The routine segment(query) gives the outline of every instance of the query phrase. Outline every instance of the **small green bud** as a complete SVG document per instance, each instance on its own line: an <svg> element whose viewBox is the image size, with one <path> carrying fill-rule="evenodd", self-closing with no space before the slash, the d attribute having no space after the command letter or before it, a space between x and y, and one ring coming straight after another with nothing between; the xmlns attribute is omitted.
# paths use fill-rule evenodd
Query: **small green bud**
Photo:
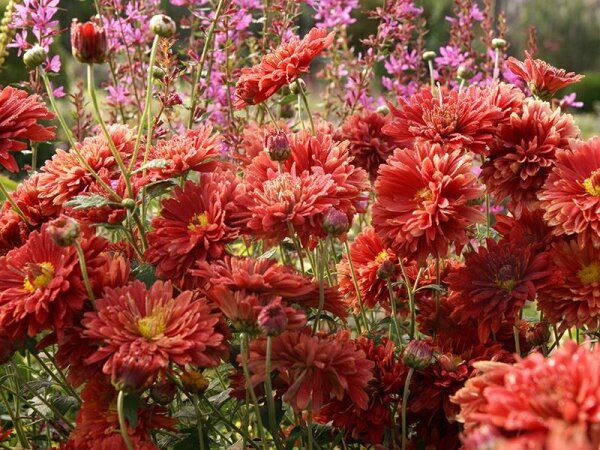
<svg viewBox="0 0 600 450"><path fill-rule="evenodd" d="M129 198L126 198L122 200L121 205L125 208L131 210L135 209L136 205L135 201L133 199Z"/></svg>
<svg viewBox="0 0 600 450"><path fill-rule="evenodd" d="M460 65L457 70L457 77L463 80L467 80L471 78L473 76L473 72L466 67L462 65Z"/></svg>
<svg viewBox="0 0 600 450"><path fill-rule="evenodd" d="M499 38L496 38L492 39L492 48L495 49L502 49L506 47L507 45L507 41L503 39Z"/></svg>
<svg viewBox="0 0 600 450"><path fill-rule="evenodd" d="M432 51L425 51L422 56L425 61L432 61L436 56L436 52Z"/></svg>
<svg viewBox="0 0 600 450"><path fill-rule="evenodd" d="M174 34L176 30L176 25L174 21L167 15L160 14L152 17L150 21L150 28L153 33L161 37L168 38Z"/></svg>
<svg viewBox="0 0 600 450"><path fill-rule="evenodd" d="M27 69L32 70L36 68L42 64L46 60L47 54L46 50L41 46L36 44L30 49L26 51L23 57L23 60Z"/></svg>

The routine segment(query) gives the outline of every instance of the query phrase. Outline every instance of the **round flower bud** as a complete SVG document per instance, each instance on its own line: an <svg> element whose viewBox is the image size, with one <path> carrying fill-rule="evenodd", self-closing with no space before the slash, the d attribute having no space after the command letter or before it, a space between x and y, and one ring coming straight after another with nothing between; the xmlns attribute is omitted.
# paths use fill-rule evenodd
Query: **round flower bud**
<svg viewBox="0 0 600 450"><path fill-rule="evenodd" d="M121 205L125 208L131 210L135 209L136 204L134 200L130 198L126 198L121 201Z"/></svg>
<svg viewBox="0 0 600 450"><path fill-rule="evenodd" d="M39 45L36 44L30 49L26 51L23 57L24 64L28 70L33 70L39 66L45 61L47 57L47 53L45 49Z"/></svg>
<svg viewBox="0 0 600 450"><path fill-rule="evenodd" d="M132 392L140 392L147 388L152 381L155 372L153 366L152 357L135 352L134 354L128 354L121 357L118 353L114 359L111 380L114 387L119 391Z"/></svg>
<svg viewBox="0 0 600 450"><path fill-rule="evenodd" d="M433 351L429 343L425 341L413 340L407 346L404 350L403 360L405 365L416 370L421 370L426 368L431 365L431 360L433 355Z"/></svg>
<svg viewBox="0 0 600 450"><path fill-rule="evenodd" d="M388 106L386 105L380 105L376 110L377 113L384 115L386 115L390 113L390 110Z"/></svg>
<svg viewBox="0 0 600 450"><path fill-rule="evenodd" d="M495 49L502 49L506 47L507 45L507 41L503 39L499 38L496 38L492 39L492 48Z"/></svg>
<svg viewBox="0 0 600 450"><path fill-rule="evenodd" d="M377 271L377 277L381 279L385 280L389 279L395 275L397 270L396 266L393 262L389 260L384 260L380 265Z"/></svg>
<svg viewBox="0 0 600 450"><path fill-rule="evenodd" d="M301 79L297 79L295 82L290 85L290 90L291 94L295 95L299 94L300 90L302 87L302 91L306 92L306 83Z"/></svg>
<svg viewBox="0 0 600 450"><path fill-rule="evenodd" d="M280 334L287 327L288 319L284 309L279 302L274 302L262 308L258 317L258 323L261 330L267 335L272 336Z"/></svg>
<svg viewBox="0 0 600 450"><path fill-rule="evenodd" d="M176 395L177 391L176 385L167 378L160 380L153 384L150 390L150 395L153 400L157 403L161 405L166 405L172 402Z"/></svg>
<svg viewBox="0 0 600 450"><path fill-rule="evenodd" d="M425 51L422 56L425 61L431 61L436 57L436 53L433 51Z"/></svg>
<svg viewBox="0 0 600 450"><path fill-rule="evenodd" d="M533 323L528 325L526 332L526 342L533 346L537 346L542 345L548 342L550 335L548 327L545 323Z"/></svg>
<svg viewBox="0 0 600 450"><path fill-rule="evenodd" d="M457 70L457 77L463 80L467 80L471 78L473 76L473 72L466 67L467 66L460 65Z"/></svg>
<svg viewBox="0 0 600 450"><path fill-rule="evenodd" d="M157 66L153 66L152 71L152 75L154 79L158 79L159 80L164 78L166 74L165 70Z"/></svg>
<svg viewBox="0 0 600 450"><path fill-rule="evenodd" d="M49 222L47 230L53 242L57 245L63 247L67 247L73 244L80 234L80 225L76 220L67 216L61 216Z"/></svg>
<svg viewBox="0 0 600 450"><path fill-rule="evenodd" d="M281 162L285 161L289 159L291 155L291 150L290 146L289 141L285 132L281 131L275 131L270 133L265 136L265 141L264 145L267 152L271 160Z"/></svg>
<svg viewBox="0 0 600 450"><path fill-rule="evenodd" d="M207 390L209 383L202 373L198 370L193 369L185 372L181 375L180 380L184 389L188 392L198 394L202 394Z"/></svg>
<svg viewBox="0 0 600 450"><path fill-rule="evenodd" d="M74 19L71 26L71 43L73 56L80 62L88 64L100 64L106 62L108 45L106 33L103 27L98 25L94 22L90 21L82 24Z"/></svg>
<svg viewBox="0 0 600 450"><path fill-rule="evenodd" d="M150 29L154 34L164 38L169 38L175 33L176 29L176 25L174 21L167 15L160 14L152 17L150 21Z"/></svg>
<svg viewBox="0 0 600 450"><path fill-rule="evenodd" d="M350 228L350 224L347 215L341 211L334 208L330 208L325 214L323 218L322 226L329 236L337 237L347 232Z"/></svg>

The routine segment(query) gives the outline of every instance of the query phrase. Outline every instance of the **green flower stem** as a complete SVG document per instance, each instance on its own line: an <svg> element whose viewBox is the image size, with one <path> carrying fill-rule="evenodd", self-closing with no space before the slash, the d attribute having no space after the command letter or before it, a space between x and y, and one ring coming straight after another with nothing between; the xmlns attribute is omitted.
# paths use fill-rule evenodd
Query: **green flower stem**
<svg viewBox="0 0 600 450"><path fill-rule="evenodd" d="M279 428L276 422L275 407L272 385L270 372L271 372L272 342L272 336L267 336L266 358L265 369L266 376L265 377L265 394L267 402L268 412L269 427L275 443L275 447L279 450L283 448L280 439L279 432Z"/></svg>
<svg viewBox="0 0 600 450"><path fill-rule="evenodd" d="M89 298L95 309L95 298L89 279L84 253L82 248L79 242L75 241L74 243L78 256L82 274L82 276L86 289Z"/></svg>
<svg viewBox="0 0 600 450"><path fill-rule="evenodd" d="M70 129L67 124L57 104L52 90L50 84L47 73L40 67L39 70L43 81L53 110L69 142L70 146L86 169L93 177L118 203L123 199L111 188L107 185L93 168L89 164L80 152L75 141Z"/></svg>
<svg viewBox="0 0 600 450"><path fill-rule="evenodd" d="M314 123L310 109L307 97L303 87L301 83L297 79L296 84L296 85L298 89L298 94L302 100L303 103L307 113L310 123L313 136L316 135L316 131Z"/></svg>
<svg viewBox="0 0 600 450"><path fill-rule="evenodd" d="M402 421L402 444L401 446L402 450L406 450L407 438L407 428L406 411L409 394L410 393L409 388L410 382L412 377L414 373L414 368L410 368L406 378L403 391L401 419Z"/></svg>
<svg viewBox="0 0 600 450"><path fill-rule="evenodd" d="M197 104L197 95L198 87L208 52L209 47L215 30L216 25L221 15L224 4L224 0L219 0L214 17L209 28L202 52L199 64L194 75L191 98L190 113L188 124L188 128L191 129L193 125L196 106Z"/></svg>
<svg viewBox="0 0 600 450"><path fill-rule="evenodd" d="M127 450L135 450L128 434L125 417L124 416L124 393L121 389L118 394L117 401L118 422L119 422L120 433L122 437Z"/></svg>
<svg viewBox="0 0 600 450"><path fill-rule="evenodd" d="M418 333L416 323L416 312L414 294L414 288L410 285L408 276L402 258L399 258L399 262L401 269L404 282L408 294L409 300L409 307L411 316L410 327L410 339L413 340Z"/></svg>
<svg viewBox="0 0 600 450"><path fill-rule="evenodd" d="M205 443L203 423L202 411L201 411L197 395L188 396L192 402L196 414L197 420L197 427L199 443L199 450L205 450Z"/></svg>
<svg viewBox="0 0 600 450"><path fill-rule="evenodd" d="M313 442L312 418L312 400L309 404L308 408L306 424L307 426L307 432L308 450L313 450L314 445Z"/></svg>
<svg viewBox="0 0 600 450"><path fill-rule="evenodd" d="M87 74L88 92L92 102L96 118L106 138L114 158L124 178L129 198L134 198L133 191L130 180L130 175L126 169L122 159L109 133L101 114L96 94L94 76L94 64L87 64Z"/></svg>
<svg viewBox="0 0 600 450"><path fill-rule="evenodd" d="M387 283L392 315L392 322L397 336L398 342L400 341L402 334L401 336L400 330L398 324L397 314L396 299L393 290L391 279L388 278ZM389 339L393 342L391 334L391 329L390 332ZM412 331L412 325L411 328Z"/></svg>
<svg viewBox="0 0 600 450"><path fill-rule="evenodd" d="M12 422L15 429L20 446L24 449L31 449L31 448L24 432L20 418L19 413L17 409L13 410L3 388L0 386L0 397Z"/></svg>
<svg viewBox="0 0 600 450"><path fill-rule="evenodd" d="M362 296L359 288L357 279L353 263L351 257L349 245L346 239L344 243L348 263L350 268L352 280L356 293L360 309L360 314L364 323L365 327L368 332L369 329L369 325L364 308L363 303ZM359 323L357 319L357 327L359 334L363 334Z"/></svg>
<svg viewBox="0 0 600 450"><path fill-rule="evenodd" d="M486 238L490 238L491 222L491 212L490 197L489 193L486 192L485 197L485 206L486 228Z"/></svg>
<svg viewBox="0 0 600 450"><path fill-rule="evenodd" d="M33 352L28 352L28 356L30 353L37 361L46 373L56 382L64 388L71 396L75 398L80 405L82 401L79 395L72 387L66 378L66 377L62 371L55 362L52 356L48 352L47 350L43 350L43 352L47 358L53 362L54 369L58 375L58 376L54 373L52 369L47 365L39 355Z"/></svg>
<svg viewBox="0 0 600 450"><path fill-rule="evenodd" d="M321 252L316 252L319 253L316 264L319 286L319 304L317 312L314 320L312 332L313 336L317 332L319 328L319 324L323 310L324 306L325 296L325 288L324 283L325 273L325 267L327 259L327 250L326 246L321 247Z"/></svg>
<svg viewBox="0 0 600 450"><path fill-rule="evenodd" d="M499 76L499 60L501 48L496 48L495 51L494 65L493 74L493 81L495 81Z"/></svg>
<svg viewBox="0 0 600 450"><path fill-rule="evenodd" d="M275 130L279 132L280 130L275 117L274 116L272 112L266 103L262 103L261 105L262 107L267 113L271 121L274 126Z"/></svg>
<svg viewBox="0 0 600 450"><path fill-rule="evenodd" d="M302 250L302 247L298 239L296 234L292 223L288 221L287 224L289 233L298 254L299 259L302 273L303 275L306 274L304 264L304 258Z"/></svg>
<svg viewBox="0 0 600 450"><path fill-rule="evenodd" d="M433 61L431 60L428 61L428 66L430 78L430 85L432 92L434 91L435 87L434 72Z"/></svg>
<svg viewBox="0 0 600 450"><path fill-rule="evenodd" d="M260 409L256 395L252 384L251 377L248 367L249 339L247 333L242 333L240 353L241 355L243 372L245 377L247 386L254 408L259 436L263 444L265 450L268 450L269 446L265 436L264 429L260 413Z"/></svg>
<svg viewBox="0 0 600 450"><path fill-rule="evenodd" d="M5 198L10 204L13 209L21 218L27 225L31 225L30 224L23 212L19 207L11 196L10 196L3 183L0 180L0 191Z"/></svg>

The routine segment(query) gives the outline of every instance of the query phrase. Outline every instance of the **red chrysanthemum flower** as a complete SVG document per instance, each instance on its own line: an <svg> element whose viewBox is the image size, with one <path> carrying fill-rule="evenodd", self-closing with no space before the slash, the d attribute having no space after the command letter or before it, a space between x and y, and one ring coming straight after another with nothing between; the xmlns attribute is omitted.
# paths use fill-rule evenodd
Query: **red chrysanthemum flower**
<svg viewBox="0 0 600 450"><path fill-rule="evenodd" d="M374 363L367 358L363 350L357 349L348 332L344 331L328 336L320 335L310 336L310 330L305 331L289 331L273 338L272 349L271 370L275 371L288 385L282 398L297 411L305 411L310 403L313 412L318 412L329 399L342 400L347 394L358 408L367 409L369 400L365 389L372 378ZM262 383L265 378L266 339L261 339L251 342L249 363L253 384Z"/></svg>
<svg viewBox="0 0 600 450"><path fill-rule="evenodd" d="M541 250L546 250L553 240L552 229L543 219L544 212L539 209L533 211L523 210L521 215L517 220L515 217L502 214L495 215L495 223L494 228L498 233L504 237L508 237L512 236L524 239L526 243L533 244Z"/></svg>
<svg viewBox="0 0 600 450"><path fill-rule="evenodd" d="M233 291L242 291L248 294L255 294L259 296L281 297L283 301L289 305L297 304L303 308L318 308L320 299L318 282L300 274L292 266L279 265L276 260L265 258L240 258L226 256L223 260L207 262L203 261L199 262L196 268L190 271L191 276L197 277L197 283L202 286L205 291L209 291L214 286L224 286ZM340 299L339 291L334 287L325 287L324 294L324 310L330 312L343 319L347 314L344 303Z"/></svg>
<svg viewBox="0 0 600 450"><path fill-rule="evenodd" d="M243 68L241 76L236 84L235 101L236 108L241 108L262 102L274 94L283 86L291 83L303 74L308 72L311 61L324 49L330 46L333 41L334 33L326 30L314 28L300 41L296 36L284 43L273 52L264 56L259 64L249 68Z"/></svg>
<svg viewBox="0 0 600 450"><path fill-rule="evenodd" d="M41 186L41 174L35 173L24 180L11 195L12 198L27 219L29 225L38 228L44 223L59 216L60 208L43 196L43 192Z"/></svg>
<svg viewBox="0 0 600 450"><path fill-rule="evenodd" d="M239 145L235 147L234 158L245 165L249 164L252 160L255 157L265 150L265 138L269 135L277 131L274 125L271 123L260 125L256 122L250 122L246 124L241 132L241 141ZM285 122L280 122L278 122L278 129L289 135L293 134Z"/></svg>
<svg viewBox="0 0 600 450"><path fill-rule="evenodd" d="M579 449L594 449L600 447L600 380L596 375L600 369L600 356L598 347L591 348L587 343L580 347L572 340L560 346L548 359L539 353L534 353L512 365L484 362L475 365L482 373L472 379L451 399L461 407L460 418L465 424L465 437L467 441L484 427L488 427L488 435L496 434L503 439L501 448L537 450L570 448L574 443L580 443Z"/></svg>
<svg viewBox="0 0 600 450"><path fill-rule="evenodd" d="M25 335L34 336L42 330L54 330L58 336L62 334L64 328L72 325L75 317L83 308L88 298L82 275L77 252L74 246L60 247L54 244L44 224L40 232L36 231L31 233L24 246L9 251L0 261L0 326L15 339ZM103 239L95 236L81 239L80 243L83 250L89 278L93 281L105 262L105 257L102 253L108 243Z"/></svg>
<svg viewBox="0 0 600 450"><path fill-rule="evenodd" d="M107 447L105 441L116 435L122 440L119 430L118 413L115 407L118 393L107 378L102 376L93 379L86 385L81 394L83 402L76 419L76 426L69 439L69 443L66 448L81 450L107 450L120 447ZM175 420L165 416L167 409L155 405L149 406L145 401L140 399L140 406L138 406L136 426L134 427L127 421L127 431L131 439L135 442L144 444L139 449L153 449L150 431L156 429L163 429L172 430L175 424Z"/></svg>
<svg viewBox="0 0 600 450"><path fill-rule="evenodd" d="M545 319L554 324L561 324L561 329L586 326L594 331L598 327L600 315L600 249L590 246L581 248L575 240L554 243L553 247L554 251L552 261L555 268L561 275L561 282L543 289L538 293L537 304Z"/></svg>
<svg viewBox="0 0 600 450"><path fill-rule="evenodd" d="M578 242L581 247L590 244L596 247L600 247L600 138L596 137L586 142L580 141L571 141L570 150L557 150L556 159L556 165L538 196L540 200L540 208L545 211L544 216L549 225L553 227L555 235L577 235Z"/></svg>
<svg viewBox="0 0 600 450"><path fill-rule="evenodd" d="M4 255L9 251L14 248L22 246L27 240L30 229L20 216L13 209L9 202L5 202L0 211L0 256Z"/></svg>
<svg viewBox="0 0 600 450"><path fill-rule="evenodd" d="M396 147L394 140L383 132L383 128L391 122L391 115L385 115L374 112L364 112L355 114L347 118L340 129L335 132L334 137L335 141L342 141L347 140L350 142L349 149L350 155L354 158L353 164L366 170L369 175L370 180L374 182L377 176L379 166L384 163Z"/></svg>
<svg viewBox="0 0 600 450"><path fill-rule="evenodd" d="M365 192L369 189L367 176L365 171L352 165L347 142L339 143L334 142L330 134L320 131L314 136L305 130L288 137L292 156L283 163L281 172L277 162L271 160L266 152L259 154L246 169L246 191L235 199L241 210L237 216L237 222L245 227L248 233L263 239L277 241L289 236L291 226L305 245L312 239L327 235L322 227L323 215L332 207L346 214L350 222L355 212L364 210Z"/></svg>
<svg viewBox="0 0 600 450"><path fill-rule="evenodd" d="M555 161L555 150L567 147L570 139L579 136L579 130L573 123L572 115L564 114L559 110L552 111L548 103L530 99L524 103L522 113L511 115L509 121L499 127L495 143L490 150L490 158L483 164L481 175L489 191L498 202L510 196L510 207L518 217L523 209L534 209L537 205L537 194L551 171Z"/></svg>
<svg viewBox="0 0 600 450"><path fill-rule="evenodd" d="M93 355L87 359L86 363L105 361L103 368L104 373L114 375L115 361L132 352L141 351L150 357L154 376L168 368L171 363L181 366L192 364L201 367L215 367L226 354L228 348L224 336L218 331L220 316L214 313L206 300L197 298L191 291L184 291L175 297L170 283L157 282L148 290L143 283L137 281L125 287L105 290L103 297L96 302L97 311L86 313L82 323L86 329L84 335L97 340L99 347Z"/></svg>
<svg viewBox="0 0 600 450"><path fill-rule="evenodd" d="M14 158L9 152L21 151L27 148L27 143L20 140L43 141L53 139L55 127L45 127L37 122L41 120L50 120L55 117L36 96L27 94L27 92L8 86L0 90L0 165L12 172L18 172L19 168Z"/></svg>
<svg viewBox="0 0 600 450"><path fill-rule="evenodd" d="M430 253L441 258L446 255L451 244L459 246L467 241L467 227L477 222L482 216L477 206L471 202L481 196L481 190L471 169L471 158L458 150L448 153L438 144L416 144L414 149L397 149L387 163L380 168L380 174L375 186L377 198L373 208L373 225L385 244L390 246L401 255L411 259L424 260Z"/></svg>
<svg viewBox="0 0 600 450"><path fill-rule="evenodd" d="M461 93L454 91L440 91L434 96L430 87L425 87L418 93L412 96L409 100L399 99L400 109L390 105L394 120L383 128L384 133L388 134L399 147L411 147L416 143L439 144L450 150L460 150L467 149L479 154L486 154L488 145L492 142L497 123L504 117L502 111L490 101L487 95L478 88L472 87Z"/></svg>
<svg viewBox="0 0 600 450"><path fill-rule="evenodd" d="M188 131L182 135L177 135L165 140L159 140L155 146L151 149L151 159L156 160L163 160L167 163L165 167L159 167L148 169L152 172L156 173L162 178L170 178L185 175L188 171L207 172L211 172L215 170L218 164L218 159L220 155L219 142L220 137L218 133L213 133L213 129L211 125L206 125L198 129Z"/></svg>
<svg viewBox="0 0 600 450"><path fill-rule="evenodd" d="M333 426L339 429L345 429L347 434L354 439L376 445L382 443L385 431L392 428L392 420L390 410L397 408L400 398L398 394L402 389L407 370L394 354L395 347L393 343L384 339L383 344L377 345L370 339L362 337L355 341L356 347L365 352L367 359L374 363L373 372L374 376L368 383L365 389L369 397L368 407L364 409L356 406L348 394L341 400L334 400L326 403L315 418L316 422L327 423L333 420Z"/></svg>
<svg viewBox="0 0 600 450"><path fill-rule="evenodd" d="M581 80L585 76L576 74L572 72L567 73L564 69L559 69L542 60L532 58L528 52L525 52L526 58L524 63L510 56L506 62L509 69L526 83L533 94L545 100L550 99L556 91L575 83Z"/></svg>
<svg viewBox="0 0 600 450"><path fill-rule="evenodd" d="M498 332L503 322L513 324L517 315L526 302L534 299L537 291L546 285L553 282L553 272L550 267L550 257L548 253L536 251L532 245L527 245L522 239L503 239L498 243L491 239L487 239L487 248L481 247L478 252L470 252L465 255L465 265L449 275L447 279L452 296L451 300L455 307L452 315L459 323L465 323L476 317L478 324L478 336L481 342L486 342L491 333Z"/></svg>
<svg viewBox="0 0 600 450"><path fill-rule="evenodd" d="M163 201L160 215L152 220L153 231L148 234L149 246L145 254L149 263L157 265L157 274L161 277L178 280L185 276L187 271L198 260L212 260L220 258L226 253L225 246L239 236L239 229L233 224L232 217L237 208L234 203L239 183L235 173L229 171L202 175L199 184L188 180L183 188L176 188L170 198Z"/></svg>
<svg viewBox="0 0 600 450"><path fill-rule="evenodd" d="M522 90L513 85L502 82L495 82L490 85L482 89L482 94L486 96L491 104L499 108L502 113L502 118L498 123L504 123L508 121L513 113L521 114L526 97Z"/></svg>

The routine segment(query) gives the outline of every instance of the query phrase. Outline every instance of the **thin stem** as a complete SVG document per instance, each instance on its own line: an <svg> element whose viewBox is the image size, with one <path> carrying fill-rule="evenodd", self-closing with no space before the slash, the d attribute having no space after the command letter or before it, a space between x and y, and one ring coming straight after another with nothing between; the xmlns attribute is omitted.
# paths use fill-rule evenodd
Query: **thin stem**
<svg viewBox="0 0 600 450"><path fill-rule="evenodd" d="M428 62L428 66L430 78L430 86L433 93L435 86L434 71L433 62L434 61L430 60Z"/></svg>
<svg viewBox="0 0 600 450"><path fill-rule="evenodd" d="M302 273L303 275L306 274L304 264L304 258L301 244L298 239L294 229L293 225L289 220L287 223L290 236L293 242L295 247L298 254L299 259Z"/></svg>
<svg viewBox="0 0 600 450"><path fill-rule="evenodd" d="M391 279L388 279L387 282L389 296L390 302L391 307L392 317L391 317L398 341L400 341L401 335L398 324L397 317L397 312L396 301L392 286ZM390 331L390 341L394 342L391 335L391 329ZM412 325L411 328L412 331Z"/></svg>
<svg viewBox="0 0 600 450"><path fill-rule="evenodd" d="M316 131L314 123L310 109L307 97L302 84L299 78L296 82L296 85L298 89L298 93L301 98L307 113L310 122L312 134L313 136L316 135Z"/></svg>
<svg viewBox="0 0 600 450"><path fill-rule="evenodd" d="M46 373L59 385L63 386L78 402L80 404L82 403L81 399L79 395L71 386L61 370L53 360L53 364L56 371L60 376L60 378L54 374L54 372L50 369L39 355L33 352L27 352L34 357ZM45 355L52 361L52 358L45 349L44 351Z"/></svg>
<svg viewBox="0 0 600 450"><path fill-rule="evenodd" d="M485 205L486 227L486 238L490 238L491 222L491 212L490 197L489 193L485 193Z"/></svg>
<svg viewBox="0 0 600 450"><path fill-rule="evenodd" d="M0 190L2 194L5 198L10 204L13 209L21 218L27 225L31 225L30 224L22 210L19 207L11 196L10 196L1 180L0 183Z"/></svg>
<svg viewBox="0 0 600 450"><path fill-rule="evenodd" d="M87 267L83 250L79 242L75 241L74 245L76 249L78 256L81 269L82 276L87 293L90 300L95 308L95 298L90 282L88 274Z"/></svg>
<svg viewBox="0 0 600 450"><path fill-rule="evenodd" d="M496 48L495 51L494 65L493 74L493 81L497 80L499 76L499 62L500 52L500 48Z"/></svg>
<svg viewBox="0 0 600 450"><path fill-rule="evenodd" d="M359 288L355 271L353 263L351 256L349 245L347 239L344 243L347 259L350 268L353 284L355 289L360 310L360 314L363 320L365 327L367 331L369 330L368 321L364 308L362 299L362 295ZM357 320L357 328L361 334L360 326Z"/></svg>
<svg viewBox="0 0 600 450"><path fill-rule="evenodd" d="M248 367L248 362L249 340L247 333L242 333L241 346L240 351L241 355L243 372L246 380L247 388L254 406L259 436L264 446L265 450L268 450L268 444L265 436L257 397L252 384L251 377Z"/></svg>
<svg viewBox="0 0 600 450"><path fill-rule="evenodd" d="M37 164L38 150L38 144L37 142L32 144L32 149L31 168L32 172L36 171Z"/></svg>
<svg viewBox="0 0 600 450"><path fill-rule="evenodd" d="M306 424L307 424L307 434L308 446L308 450L313 450L313 446L314 446L313 442L312 421L312 402L310 402L308 408Z"/></svg>
<svg viewBox="0 0 600 450"><path fill-rule="evenodd" d="M410 285L408 276L402 258L399 258L399 262L401 269L404 283L407 290L408 295L409 299L409 307L411 315L410 328L410 340L414 339L418 332L416 325L416 312L414 295L414 291L412 286Z"/></svg>
<svg viewBox="0 0 600 450"><path fill-rule="evenodd" d="M191 97L190 115L188 122L188 128L191 129L193 125L195 116L195 112L197 101L197 93L198 87L208 52L209 47L213 36L216 25L220 17L224 4L224 0L219 0L215 14L208 31L199 63L194 76Z"/></svg>
<svg viewBox="0 0 600 450"><path fill-rule="evenodd" d="M199 405L198 397L195 395L190 397L196 414L197 420L197 427L199 443L199 450L205 450L205 441L204 434L203 421L202 412Z"/></svg>
<svg viewBox="0 0 600 450"><path fill-rule="evenodd" d="M316 316L314 322L312 332L313 335L318 331L319 327L319 322L323 311L325 296L324 289L325 291L324 280L324 269L327 259L327 249L325 245L322 249L320 256L317 263L318 265L317 270L318 274L319 290L319 304Z"/></svg>
<svg viewBox="0 0 600 450"><path fill-rule="evenodd" d="M124 413L124 392L119 390L117 401L117 405L118 419L120 431L122 437L127 450L135 450L133 446L129 437L125 420Z"/></svg>
<svg viewBox="0 0 600 450"><path fill-rule="evenodd" d="M274 116L272 112L266 103L262 103L261 105L263 108L267 113L272 123L277 131L280 131L280 129Z"/></svg>
<svg viewBox="0 0 600 450"><path fill-rule="evenodd" d="M22 426L18 411L13 411L2 387L0 387L0 395L1 399L5 406L7 412L10 417L16 432L19 443L22 448L27 449L31 448L28 442Z"/></svg>
<svg viewBox="0 0 600 450"><path fill-rule="evenodd" d="M401 421L402 419L402 447L401 445L402 450L406 450L407 438L407 428L406 411L409 394L410 392L409 387L411 379L414 373L414 368L410 368L406 378L403 391L402 406L402 410L401 412L402 416Z"/></svg>
<svg viewBox="0 0 600 450"><path fill-rule="evenodd" d="M278 450L282 448L279 433L279 428L276 421L274 397L273 394L271 378L271 367L272 345L272 336L267 336L266 358L265 367L265 394L267 402L269 426L271 434L275 440L275 445Z"/></svg>

